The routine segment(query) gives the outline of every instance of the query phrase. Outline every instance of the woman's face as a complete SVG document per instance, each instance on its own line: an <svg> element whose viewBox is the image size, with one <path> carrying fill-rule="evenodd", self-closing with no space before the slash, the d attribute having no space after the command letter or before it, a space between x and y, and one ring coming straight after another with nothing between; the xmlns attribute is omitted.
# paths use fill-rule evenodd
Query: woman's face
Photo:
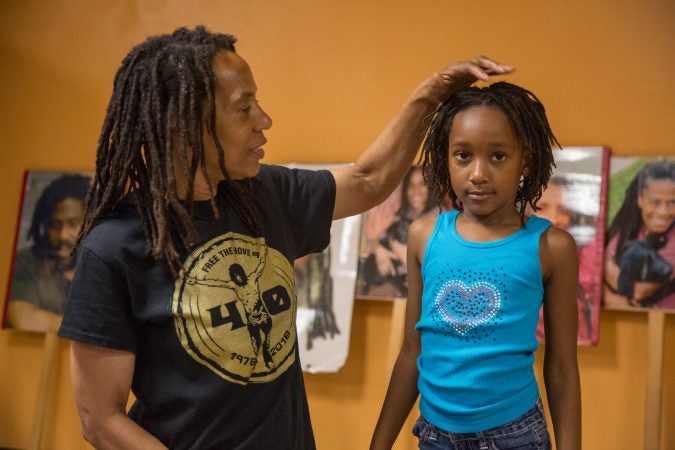
<svg viewBox="0 0 675 450"><path fill-rule="evenodd" d="M260 169L260 161L264 156L263 145L267 142L263 132L272 126L271 118L262 110L256 98L257 87L248 64L237 54L222 50L213 57L213 69L215 81L216 132L223 148L226 169L230 177L235 180L255 177ZM218 153L212 136L205 129L204 142L205 162L206 168L212 181L216 182L223 178L218 159Z"/></svg>
<svg viewBox="0 0 675 450"><path fill-rule="evenodd" d="M256 97L257 87L248 64L234 52L220 49L213 58L213 72L215 84L214 100L215 104L215 131L223 150L225 169L231 179L238 180L255 177L260 169L260 161L265 155L263 147L267 141L263 133L273 125L271 119L260 106ZM203 163L211 185L210 187L201 171L196 172L193 199L198 200L205 200L211 197L216 190L217 183L226 177L221 171L219 155L214 138L210 133L207 114L205 108L203 130L204 159ZM176 152L173 153L177 190L180 196L185 194L185 176ZM188 153L188 160L193 156Z"/></svg>
<svg viewBox="0 0 675 450"><path fill-rule="evenodd" d="M646 234L662 233L667 231L675 219L675 180L661 179L656 180L648 180L644 187L638 196L638 205L641 210L642 219Z"/></svg>
<svg viewBox="0 0 675 450"><path fill-rule="evenodd" d="M410 177L406 192L409 204L415 213L418 214L423 212L426 206L428 198L428 190L424 182L424 181L421 169L414 169Z"/></svg>

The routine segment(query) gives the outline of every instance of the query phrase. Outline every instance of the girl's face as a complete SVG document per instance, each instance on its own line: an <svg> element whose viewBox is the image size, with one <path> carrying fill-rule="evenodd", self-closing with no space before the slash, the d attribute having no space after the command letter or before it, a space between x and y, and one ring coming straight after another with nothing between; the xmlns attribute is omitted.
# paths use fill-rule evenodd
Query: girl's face
<svg viewBox="0 0 675 450"><path fill-rule="evenodd" d="M449 166L452 188L462 205L464 212L477 218L504 219L511 218L518 214L514 206L521 175L524 174L525 160L517 138L507 117L501 110L495 107L477 106L465 110L455 115L449 137Z"/></svg>
<svg viewBox="0 0 675 450"><path fill-rule="evenodd" d="M662 179L654 180L656 179L648 180L638 197L638 205L641 210L642 219L646 234L662 233L667 231L675 219L675 180Z"/></svg>
<svg viewBox="0 0 675 450"><path fill-rule="evenodd" d="M406 193L410 206L417 215L423 212L426 206L428 198L428 190L424 182L422 170L417 168L411 173L407 187Z"/></svg>

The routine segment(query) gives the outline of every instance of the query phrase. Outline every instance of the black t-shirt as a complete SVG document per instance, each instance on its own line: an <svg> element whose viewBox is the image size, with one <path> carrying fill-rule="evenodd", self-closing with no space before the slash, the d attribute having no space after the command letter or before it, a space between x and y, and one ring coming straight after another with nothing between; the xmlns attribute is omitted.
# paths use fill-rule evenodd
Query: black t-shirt
<svg viewBox="0 0 675 450"><path fill-rule="evenodd" d="M129 412L130 417L172 449L315 449L298 352L295 324L296 306L293 261L301 256L322 250L329 244L331 219L335 200L335 182L330 172L298 170L264 165L254 181L254 192L263 210L260 236L251 236L238 217L218 195L220 218L211 217L209 202L197 203L195 225L200 239L183 263L184 274L174 280L151 256L140 219L131 200L124 200L109 217L97 224L83 241L60 332L62 337L86 343L134 352L137 360L131 389L137 400Z"/></svg>

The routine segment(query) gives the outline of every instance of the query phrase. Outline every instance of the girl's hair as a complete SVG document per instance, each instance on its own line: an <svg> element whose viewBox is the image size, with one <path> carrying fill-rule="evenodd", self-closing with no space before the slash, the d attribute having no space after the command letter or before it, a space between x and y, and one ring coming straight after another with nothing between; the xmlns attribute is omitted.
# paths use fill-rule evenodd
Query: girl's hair
<svg viewBox="0 0 675 450"><path fill-rule="evenodd" d="M220 168L226 181L230 179L225 167L224 151L215 130L215 81L212 65L214 55L221 50L233 52L236 39L232 35L211 33L201 25L194 29L180 28L169 34L151 37L131 50L116 73L113 90L98 143L95 175L86 198L85 217L76 242L76 247L99 219L107 215L129 191L134 191L136 204L153 257L176 275L181 267L179 252L194 244L196 234L192 223L194 182L197 169L211 186L204 162L203 127L214 141L218 152ZM257 230L257 208L253 198L251 182L227 182L222 187L223 194L246 225L253 230ZM186 199L178 199L174 169L182 171L187 183ZM180 165L173 167L172 150L177 156ZM210 203L215 215L219 214L213 197Z"/></svg>
<svg viewBox="0 0 675 450"><path fill-rule="evenodd" d="M448 194L454 207L461 210L462 206L458 201L456 193L452 191L449 169L449 137L455 116L466 109L479 106L497 107L507 116L523 152L529 172L523 179L516 194L515 204L523 220L528 203L534 212L539 209L536 204L547 184L555 165L552 149L553 145L561 147L551 129L546 116L544 106L533 93L516 85L505 82L498 82L482 88L470 87L459 91L448 98L437 110L428 123L421 156L425 180L436 201L440 204Z"/></svg>
<svg viewBox="0 0 675 450"><path fill-rule="evenodd" d="M419 171L423 174L422 167L416 165L411 167L404 177L401 184L401 205L396 214L401 218L413 220L417 217L410 217L412 213L412 206L408 197L407 191L410 185L413 174ZM433 209L436 205L436 201L429 190L422 214L423 214Z"/></svg>
<svg viewBox="0 0 675 450"><path fill-rule="evenodd" d="M645 165L635 176L627 188L625 194L624 200L620 208L611 223L607 236L607 241L618 235L615 258L619 260L624 250L624 245L627 240L636 238L643 224L642 217L638 203L638 197L645 187L651 182L657 180L669 180L675 182L675 162L664 159L658 159Z"/></svg>

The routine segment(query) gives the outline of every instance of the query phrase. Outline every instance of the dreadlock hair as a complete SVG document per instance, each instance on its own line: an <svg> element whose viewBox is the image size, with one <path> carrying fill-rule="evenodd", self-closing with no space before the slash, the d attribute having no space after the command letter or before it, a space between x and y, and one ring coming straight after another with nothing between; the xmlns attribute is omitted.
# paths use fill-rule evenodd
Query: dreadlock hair
<svg viewBox="0 0 675 450"><path fill-rule="evenodd" d="M42 192L36 204L33 214L30 227L28 230L28 238L33 240L35 252L38 256L43 255L46 250L49 246L48 231L50 223L56 207L59 203L67 199L74 199L84 202L85 197L91 181L90 177L74 174L63 175L51 182L47 186Z"/></svg>
<svg viewBox="0 0 675 450"><path fill-rule="evenodd" d="M151 37L131 50L124 59L115 76L113 90L98 143L95 176L86 198L84 221L76 242L76 248L98 220L108 214L128 192L135 191L137 207L153 257L168 268L175 277L180 270L180 251L194 244L196 233L192 222L195 173L199 170L210 187L211 183L204 164L203 131L205 127L218 150L220 168L226 181L223 185L223 195L248 228L257 233L258 209L253 197L251 181L233 182L226 171L223 148L216 134L215 81L212 65L213 56L220 50L235 52L235 36L211 33L200 25L193 30L182 27L169 34ZM178 199L174 169L182 170L187 183L186 199ZM211 207L217 218L218 210L212 192ZM179 164L174 168L172 152L177 155Z"/></svg>
<svg viewBox="0 0 675 450"><path fill-rule="evenodd" d="M528 175L524 177L518 189L514 205L519 211L523 223L527 204L535 211L539 209L535 204L540 199L555 166L552 149L553 145L560 146L551 129L546 116L544 106L532 92L513 84L505 82L498 82L482 88L470 87L458 91L441 104L428 122L421 156L425 182L439 204L449 195L454 208L461 210L462 206L452 188L449 170L449 136L455 116L462 111L478 106L485 106L498 108L506 115L513 129L529 168Z"/></svg>
<svg viewBox="0 0 675 450"><path fill-rule="evenodd" d="M612 221L607 234L607 242L618 234L615 258L618 262L625 249L625 244L627 240L636 239L643 224L643 220L638 203L638 197L651 181L664 180L675 181L675 162L665 159L656 159L643 167L632 180L626 189L623 203ZM651 237L656 241L658 237Z"/></svg>

